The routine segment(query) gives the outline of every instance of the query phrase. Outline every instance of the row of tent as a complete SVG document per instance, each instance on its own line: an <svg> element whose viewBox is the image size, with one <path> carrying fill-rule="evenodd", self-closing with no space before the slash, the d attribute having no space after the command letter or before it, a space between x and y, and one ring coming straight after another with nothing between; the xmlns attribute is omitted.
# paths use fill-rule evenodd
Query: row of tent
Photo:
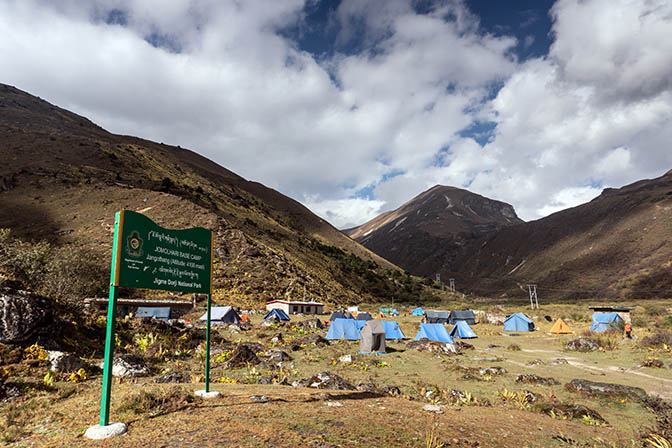
<svg viewBox="0 0 672 448"><path fill-rule="evenodd" d="M347 327L348 336L344 339L358 340L359 331L372 318L369 313L363 312L358 314L356 319L348 313L334 312L331 317L332 324L328 333L335 332L334 335L347 332L343 328ZM473 322L468 313L473 317L473 312L458 311L446 312L437 312L427 311L428 317L430 313L444 313L448 315L447 322L454 326L449 335L464 338L477 337L468 324ZM614 312L595 312L592 316L591 332L622 331L625 323L619 314ZM514 313L504 321L504 331L519 332L527 332L534 331L535 327L534 322L523 313ZM216 306L211 309L211 322L215 324L238 324L243 320L231 306ZM152 317L166 321L170 316L170 307L139 307L136 313L136 317ZM405 338L398 324L394 321L382 321L385 328L387 339L401 339ZM558 319L551 328L551 334L568 334L572 332L570 328L562 319ZM282 321L290 321L289 317L282 309L271 309L263 319L275 318ZM339 323L335 328L333 324L338 321L350 321L355 323L354 327L350 324ZM445 322L430 322L421 325L421 333L423 325L441 325ZM207 313L201 316L200 320L207 320ZM329 338L329 333L327 339L343 339L343 336ZM416 315L416 310L423 310L417 307L412 314ZM356 328L356 335L351 329ZM451 323L451 315L454 319Z"/></svg>

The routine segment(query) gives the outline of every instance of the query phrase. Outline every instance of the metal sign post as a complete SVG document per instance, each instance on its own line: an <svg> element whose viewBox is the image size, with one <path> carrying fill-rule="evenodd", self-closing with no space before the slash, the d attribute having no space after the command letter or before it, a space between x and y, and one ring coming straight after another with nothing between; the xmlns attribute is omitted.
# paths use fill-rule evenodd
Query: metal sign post
<svg viewBox="0 0 672 448"><path fill-rule="evenodd" d="M207 293L206 355L205 372L205 390L195 392L206 397L214 397L220 394L209 390L210 325L213 270L213 256L214 236L212 231L202 228L196 228L181 230L171 230L160 227L144 215L130 211L121 211L116 213L108 306L100 416L99 425L90 427L85 434L90 439L100 439L125 433L128 427L122 423L110 423L109 418L115 338L117 287L154 289L198 293Z"/></svg>

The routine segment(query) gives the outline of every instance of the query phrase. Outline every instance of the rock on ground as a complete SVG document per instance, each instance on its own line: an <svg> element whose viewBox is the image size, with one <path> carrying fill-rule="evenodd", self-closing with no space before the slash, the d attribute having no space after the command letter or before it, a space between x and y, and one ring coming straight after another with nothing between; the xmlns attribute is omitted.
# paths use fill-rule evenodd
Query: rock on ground
<svg viewBox="0 0 672 448"><path fill-rule="evenodd" d="M239 367L244 367L248 365L256 365L262 361L257 357L256 353L262 350L261 344L247 343L240 343L233 351L227 362L225 363L224 368L229 369Z"/></svg>
<svg viewBox="0 0 672 448"><path fill-rule="evenodd" d="M420 351L426 351L432 353L437 353L451 355L459 354L460 350L457 344L445 343L444 342L432 341L426 338L422 338L416 341L412 341L407 344L408 349L416 349Z"/></svg>
<svg viewBox="0 0 672 448"><path fill-rule="evenodd" d="M153 381L156 383L190 383L191 381L190 375L185 373L180 373L173 371L164 374L158 377Z"/></svg>
<svg viewBox="0 0 672 448"><path fill-rule="evenodd" d="M540 412L550 415L555 415L565 417L572 419L579 418L588 417L603 424L607 424L607 421L596 411L584 406L575 404L543 403L538 405L537 405Z"/></svg>
<svg viewBox="0 0 672 448"><path fill-rule="evenodd" d="M309 319L301 321L295 323L294 326L305 329L310 330L323 329L324 325L320 319L316 317L316 318Z"/></svg>
<svg viewBox="0 0 672 448"><path fill-rule="evenodd" d="M52 330L53 316L53 309L50 301L42 296L26 291L0 287L0 342L10 344L34 341L39 335L46 335Z"/></svg>
<svg viewBox="0 0 672 448"><path fill-rule="evenodd" d="M523 374L517 376L515 382L518 383L532 384L547 385L559 385L560 383L552 377L541 377L537 375L533 374Z"/></svg>
<svg viewBox="0 0 672 448"><path fill-rule="evenodd" d="M583 393L589 395L607 396L624 397L641 400L647 399L648 395L644 389L637 387L608 383L595 382L582 379L573 379L564 387L571 392Z"/></svg>
<svg viewBox="0 0 672 448"><path fill-rule="evenodd" d="M112 375L116 377L121 377L125 378L130 377L139 377L148 376L150 372L149 368L145 365L144 361L139 357L128 355L121 355L120 357L114 358L112 369ZM102 370L104 364L101 362L99 366Z"/></svg>
<svg viewBox="0 0 672 448"><path fill-rule="evenodd" d="M308 387L320 389L343 390L356 390L356 387L341 377L328 371L325 371L317 374L311 377L296 381L292 385L296 387L300 386L303 387Z"/></svg>
<svg viewBox="0 0 672 448"><path fill-rule="evenodd" d="M595 351L600 349L599 344L591 338L581 337L576 339L568 341L565 347L567 350L574 351L582 352Z"/></svg>
<svg viewBox="0 0 672 448"><path fill-rule="evenodd" d="M50 371L60 373L76 371L82 368L86 369L89 366L75 354L58 351L48 351L50 366Z"/></svg>

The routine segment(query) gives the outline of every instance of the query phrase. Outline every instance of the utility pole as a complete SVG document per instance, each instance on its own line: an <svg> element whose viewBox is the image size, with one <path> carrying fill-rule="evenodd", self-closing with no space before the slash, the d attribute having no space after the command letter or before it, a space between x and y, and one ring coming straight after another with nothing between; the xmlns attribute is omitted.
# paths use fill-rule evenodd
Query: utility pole
<svg viewBox="0 0 672 448"><path fill-rule="evenodd" d="M537 285L535 284L529 284L527 285L530 299L531 307L532 310L535 306L535 301L536 303L536 308L539 309L538 299L537 292Z"/></svg>
<svg viewBox="0 0 672 448"><path fill-rule="evenodd" d="M454 278L450 278L449 281L449 285L450 291L454 293L456 291L455 284L455 280Z"/></svg>

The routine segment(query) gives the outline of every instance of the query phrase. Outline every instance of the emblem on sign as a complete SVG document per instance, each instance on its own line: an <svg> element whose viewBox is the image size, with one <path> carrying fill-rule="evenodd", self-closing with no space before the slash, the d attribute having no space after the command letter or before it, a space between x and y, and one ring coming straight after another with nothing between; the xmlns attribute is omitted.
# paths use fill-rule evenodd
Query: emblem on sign
<svg viewBox="0 0 672 448"><path fill-rule="evenodd" d="M127 239L127 245L126 249L129 255L136 257L142 257L142 247L143 241L138 232L134 230Z"/></svg>

